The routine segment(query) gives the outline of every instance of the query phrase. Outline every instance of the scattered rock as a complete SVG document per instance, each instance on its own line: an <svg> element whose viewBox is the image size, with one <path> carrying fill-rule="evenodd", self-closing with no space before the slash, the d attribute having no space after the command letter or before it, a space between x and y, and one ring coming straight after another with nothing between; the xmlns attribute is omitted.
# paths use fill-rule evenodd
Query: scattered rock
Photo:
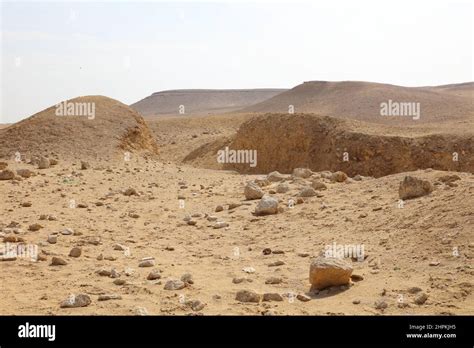
<svg viewBox="0 0 474 348"><path fill-rule="evenodd" d="M415 297L414 302L415 304L419 305L423 305L426 301L428 299L428 295L426 293L422 292Z"/></svg>
<svg viewBox="0 0 474 348"><path fill-rule="evenodd" d="M47 240L48 242L48 243L52 244L56 244L57 242L57 235L49 235Z"/></svg>
<svg viewBox="0 0 474 348"><path fill-rule="evenodd" d="M403 200L415 198L423 196L428 194L432 192L433 187L429 181L417 179L416 177L406 176L400 184L399 189L399 198Z"/></svg>
<svg viewBox="0 0 474 348"><path fill-rule="evenodd" d="M250 290L241 290L237 292L235 299L240 302L249 303L247 302L254 303L259 303L262 296L258 294L254 291Z"/></svg>
<svg viewBox="0 0 474 348"><path fill-rule="evenodd" d="M263 197L264 196L264 192L257 184L253 182L249 182L245 187L244 192L246 199L249 200L259 199Z"/></svg>
<svg viewBox="0 0 474 348"><path fill-rule="evenodd" d="M311 197L316 196L316 191L311 187L305 187L299 192L298 196L303 197Z"/></svg>
<svg viewBox="0 0 474 348"><path fill-rule="evenodd" d="M193 300L195 301L187 301L186 305L190 306L193 311L201 311L206 305L206 304L198 300Z"/></svg>
<svg viewBox="0 0 474 348"><path fill-rule="evenodd" d="M229 224L223 221L219 221L217 222L213 225L214 230L215 229L218 229L228 227L229 225Z"/></svg>
<svg viewBox="0 0 474 348"><path fill-rule="evenodd" d="M113 249L115 250L122 251L126 251L128 248L125 246L121 244L117 243L113 245Z"/></svg>
<svg viewBox="0 0 474 348"><path fill-rule="evenodd" d="M270 185L270 181L265 178L258 178L254 180L255 183L261 187L264 187Z"/></svg>
<svg viewBox="0 0 474 348"><path fill-rule="evenodd" d="M285 183L280 183L276 188L276 192L279 193L285 193L289 191L290 189L289 185Z"/></svg>
<svg viewBox="0 0 474 348"><path fill-rule="evenodd" d="M70 228L67 228L63 229L60 233L63 235L72 235L74 234L74 230Z"/></svg>
<svg viewBox="0 0 474 348"><path fill-rule="evenodd" d="M283 301L283 297L280 294L276 293L264 293L263 296L263 301L267 302L268 301Z"/></svg>
<svg viewBox="0 0 474 348"><path fill-rule="evenodd" d="M143 258L139 263L139 267L153 267L155 266L155 262L154 258Z"/></svg>
<svg viewBox="0 0 474 348"><path fill-rule="evenodd" d="M374 304L375 308L379 310L383 310L387 308L388 306L387 302L383 299L378 299Z"/></svg>
<svg viewBox="0 0 474 348"><path fill-rule="evenodd" d="M147 277L147 280L154 280L161 279L161 274L159 270L154 270L150 272Z"/></svg>
<svg viewBox="0 0 474 348"><path fill-rule="evenodd" d="M82 249L79 247L73 247L70 252L69 255L70 257L74 257L75 258L80 257L82 253Z"/></svg>
<svg viewBox="0 0 474 348"><path fill-rule="evenodd" d="M32 176L33 172L31 170L27 169L17 169L16 171L18 175L24 178L30 178Z"/></svg>
<svg viewBox="0 0 474 348"><path fill-rule="evenodd" d="M318 257L312 261L311 266L310 264L309 280L312 285L312 288L319 290L332 286L336 286L349 284L351 275L353 270L350 264L341 259L335 258Z"/></svg>
<svg viewBox="0 0 474 348"><path fill-rule="evenodd" d="M364 280L364 277L362 275L356 274L352 274L351 277L350 277L353 282L358 282Z"/></svg>
<svg viewBox="0 0 474 348"><path fill-rule="evenodd" d="M270 173L267 176L267 180L271 182L277 182L282 181L288 178L286 176L282 174L277 171L275 171Z"/></svg>
<svg viewBox="0 0 474 348"><path fill-rule="evenodd" d="M222 205L218 205L217 207L216 205L215 212L220 212L224 210L224 207Z"/></svg>
<svg viewBox="0 0 474 348"><path fill-rule="evenodd" d="M323 183L319 181L315 180L314 179L311 183L311 185L314 190L318 190L318 191L322 190L326 190L327 188L327 186Z"/></svg>
<svg viewBox="0 0 474 348"><path fill-rule="evenodd" d="M43 229L43 226L37 223L30 225L28 229L30 231L37 231L41 229L42 227Z"/></svg>
<svg viewBox="0 0 474 348"><path fill-rule="evenodd" d="M260 199L255 211L255 215L262 215L277 214L278 212L278 201L276 198L266 195Z"/></svg>
<svg viewBox="0 0 474 348"><path fill-rule="evenodd" d="M241 206L243 204L237 203L229 203L228 208L228 210L231 210Z"/></svg>
<svg viewBox="0 0 474 348"><path fill-rule="evenodd" d="M184 281L171 279L167 281L164 287L165 290L180 290L186 287L185 283L183 282Z"/></svg>
<svg viewBox="0 0 474 348"><path fill-rule="evenodd" d="M142 307L136 307L134 310L135 315L142 316L147 316L148 314L148 312L146 308Z"/></svg>
<svg viewBox="0 0 474 348"><path fill-rule="evenodd" d="M51 261L51 265L54 266L67 265L67 262L63 259L59 257L53 256Z"/></svg>
<svg viewBox="0 0 474 348"><path fill-rule="evenodd" d="M10 180L14 178L15 177L15 173L11 170L9 170L8 169L0 172L0 180Z"/></svg>
<svg viewBox="0 0 474 348"><path fill-rule="evenodd" d="M282 279L277 277L271 277L266 279L265 284L271 284L273 285L282 283Z"/></svg>
<svg viewBox="0 0 474 348"><path fill-rule="evenodd" d="M298 294L296 298L301 301L303 302L307 302L311 300L312 299L308 296L304 294Z"/></svg>
<svg viewBox="0 0 474 348"><path fill-rule="evenodd" d="M411 287L407 289L408 293L413 294L417 293L422 291L422 289L418 287Z"/></svg>
<svg viewBox="0 0 474 348"><path fill-rule="evenodd" d="M272 263L268 264L268 267L275 267L280 266L286 264L283 261L279 260L280 261L276 261Z"/></svg>
<svg viewBox="0 0 474 348"><path fill-rule="evenodd" d="M451 183L458 180L462 180L461 179L458 175L453 174L455 175L444 175L436 179L441 182L448 184L446 183Z"/></svg>
<svg viewBox="0 0 474 348"><path fill-rule="evenodd" d="M131 196L134 195L138 196L138 194L136 190L137 189L131 188L127 188L124 192L123 190L123 195L127 196Z"/></svg>
<svg viewBox="0 0 474 348"><path fill-rule="evenodd" d="M45 157L42 156L39 161L38 164L38 169L46 169L50 168L51 164L49 159Z"/></svg>
<svg viewBox="0 0 474 348"><path fill-rule="evenodd" d="M338 171L334 173L333 172L330 178L331 181L336 182L342 182L346 181L347 177L347 176L344 172L340 171Z"/></svg>
<svg viewBox="0 0 474 348"><path fill-rule="evenodd" d="M90 166L89 162L83 161L81 161L81 170L86 170L90 168Z"/></svg>
<svg viewBox="0 0 474 348"><path fill-rule="evenodd" d="M115 294L102 294L104 295L99 295L98 300L99 301L117 300L119 300L123 298L119 295Z"/></svg>
<svg viewBox="0 0 474 348"><path fill-rule="evenodd" d="M255 269L252 267L244 267L242 270L243 272L251 274L251 273L255 273Z"/></svg>
<svg viewBox="0 0 474 348"><path fill-rule="evenodd" d="M181 278L181 281L185 283L186 284L194 284L194 282L192 274L188 273L184 274Z"/></svg>
<svg viewBox="0 0 474 348"><path fill-rule="evenodd" d="M310 177L313 173L312 172L309 168L295 168L292 173L293 177L306 178Z"/></svg>
<svg viewBox="0 0 474 348"><path fill-rule="evenodd" d="M269 248L265 248L265 250L264 248L262 252L263 254L264 255L268 255L272 253L272 250Z"/></svg>
<svg viewBox="0 0 474 348"><path fill-rule="evenodd" d="M91 304L91 300L89 296L85 294L80 294L76 295L70 295L67 299L63 301L60 305L61 308L70 308L85 307Z"/></svg>

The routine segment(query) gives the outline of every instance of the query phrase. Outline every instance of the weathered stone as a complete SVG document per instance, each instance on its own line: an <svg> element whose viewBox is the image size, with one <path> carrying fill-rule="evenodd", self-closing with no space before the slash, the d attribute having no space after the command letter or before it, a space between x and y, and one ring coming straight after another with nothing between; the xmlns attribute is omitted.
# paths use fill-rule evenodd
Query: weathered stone
<svg viewBox="0 0 474 348"><path fill-rule="evenodd" d="M332 286L336 286L349 284L352 271L351 265L342 259L319 257L312 261L309 274L309 280L312 285L312 288L319 290Z"/></svg>
<svg viewBox="0 0 474 348"><path fill-rule="evenodd" d="M178 290L182 289L186 287L186 285L183 281L179 280L171 279L166 282L164 288L166 290Z"/></svg>
<svg viewBox="0 0 474 348"><path fill-rule="evenodd" d="M80 294L76 295L70 295L67 299L63 301L60 305L61 308L70 308L85 307L91 304L91 300L89 296L85 294Z"/></svg>
<svg viewBox="0 0 474 348"><path fill-rule="evenodd" d="M283 297L280 294L276 293L264 293L263 296L263 301L283 301Z"/></svg>
<svg viewBox="0 0 474 348"><path fill-rule="evenodd" d="M75 258L80 257L82 253L82 249L79 247L73 247L70 252L69 255L70 257L74 257Z"/></svg>
<svg viewBox="0 0 474 348"><path fill-rule="evenodd" d="M255 303L259 303L261 299L261 295L260 295L255 292L251 290L241 290L239 291L238 291L235 298L237 301L246 303L247 302Z"/></svg>
<svg viewBox="0 0 474 348"><path fill-rule="evenodd" d="M295 168L293 171L293 177L306 178L310 177L313 173L312 172L309 168Z"/></svg>
<svg viewBox="0 0 474 348"><path fill-rule="evenodd" d="M406 176L400 184L399 189L399 198L404 200L409 199L420 197L428 194L432 192L433 188L430 182L423 180L418 179L410 176Z"/></svg>
<svg viewBox="0 0 474 348"><path fill-rule="evenodd" d="M277 214L278 212L278 199L275 198L267 195L264 195L260 200L256 208L255 213L257 215L262 215Z"/></svg>
<svg viewBox="0 0 474 348"><path fill-rule="evenodd" d="M63 259L59 257L53 256L51 261L51 265L54 266L67 265L67 262Z"/></svg>

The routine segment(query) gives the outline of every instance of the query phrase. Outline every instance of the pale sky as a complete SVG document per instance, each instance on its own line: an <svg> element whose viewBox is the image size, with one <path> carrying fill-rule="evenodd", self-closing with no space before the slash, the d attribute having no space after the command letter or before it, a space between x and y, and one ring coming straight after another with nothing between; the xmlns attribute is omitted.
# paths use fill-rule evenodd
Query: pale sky
<svg viewBox="0 0 474 348"><path fill-rule="evenodd" d="M474 2L470 0L340 0L271 2L273 1L252 1L178 2L68 2L14 1L1 3L1 90L0 123L16 122L61 101L81 95L106 95L129 105L159 90L199 88L290 88L308 80L360 80L412 86L435 85L473 81L473 32Z"/></svg>

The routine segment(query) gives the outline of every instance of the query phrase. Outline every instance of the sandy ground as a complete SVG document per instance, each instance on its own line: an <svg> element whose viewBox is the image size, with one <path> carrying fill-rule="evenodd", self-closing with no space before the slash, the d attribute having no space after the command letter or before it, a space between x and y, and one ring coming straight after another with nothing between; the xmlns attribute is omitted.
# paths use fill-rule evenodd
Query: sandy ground
<svg viewBox="0 0 474 348"><path fill-rule="evenodd" d="M295 314L327 315L336 314L474 314L473 281L474 175L466 173L456 173L460 178L453 187L437 182L436 178L451 173L428 170L414 172L409 174L435 183L435 189L430 195L407 201L403 208L398 207L398 185L406 173L345 183L332 183L324 179L328 189L289 209L286 204L305 184L303 179L289 180L290 192L276 195L285 211L275 215L257 217L251 214L258 201L245 201L243 190L246 182L259 176L194 168L173 163L132 157L130 161L111 164L93 164L90 169L80 171L80 162L61 161L51 169L39 170L30 165L8 161L10 168L28 168L39 174L26 180L0 182L2 236L12 235L23 238L26 243L37 244L45 260L34 262L26 258L0 262L1 282L0 314L41 314L132 315L144 310L151 315L222 314L226 315ZM339 245L364 245L366 260L352 262L355 273L364 278L345 289L335 288L311 294L308 275L311 258L320 254L331 243ZM277 293L283 295L283 301L241 303L235 300L237 290L253 290L259 293ZM93 301L88 307L66 309L58 306L69 294L87 293ZM168 279L178 279L186 273L192 274L193 283L180 290L165 290L164 286ZM423 305L414 304L415 295L409 292L414 286L429 296ZM215 229L205 213L229 224L226 228ZM139 267L140 259L154 256L156 267ZM119 278L101 276L96 272L103 269L119 271ZM68 261L64 266L50 266L53 255ZM150 281L146 277L154 269L161 270L161 279ZM69 251L76 246L83 248L79 258L68 257ZM121 299L98 301L100 294L120 295ZM140 195L125 196L121 191L133 187ZM193 213L196 226L188 225L183 219ZM205 307L192 310L189 300L201 302ZM17 233L6 233L13 222L19 223ZM304 302L294 298L298 294L308 294L310 301ZM269 277L280 278L281 284L265 284ZM56 244L47 243L48 236L58 232ZM43 227L37 231L28 231L29 226L37 222ZM375 303L381 300L388 304L386 309L377 309ZM40 220L41 214L54 215L55 220ZM113 250L116 243L126 246L126 251ZM73 229L74 235L61 235L65 228ZM114 285L115 279L124 279L124 285ZM274 184L263 188L267 193L275 188ZM274 253L263 255L264 248L270 248ZM253 267L254 273L243 272L245 267ZM215 212L216 205L223 205L224 211ZM184 198L184 207L180 207L178 196ZM239 284L233 283L233 278L244 278ZM279 267L270 265L281 260ZM233 202L237 207L228 209Z"/></svg>

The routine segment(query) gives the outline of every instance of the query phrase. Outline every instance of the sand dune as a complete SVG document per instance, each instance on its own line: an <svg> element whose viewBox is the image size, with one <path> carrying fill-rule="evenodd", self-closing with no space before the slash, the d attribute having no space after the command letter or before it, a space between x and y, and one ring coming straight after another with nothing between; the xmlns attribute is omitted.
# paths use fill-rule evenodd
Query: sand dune
<svg viewBox="0 0 474 348"><path fill-rule="evenodd" d="M199 114L204 115L221 113L234 111L263 101L287 90L284 89L238 89L220 90L204 89L188 90L185 89L181 90L173 90L157 92L131 105L131 107L135 109L145 116L160 115L180 115L180 105L184 106L183 112L187 115Z"/></svg>
<svg viewBox="0 0 474 348"><path fill-rule="evenodd" d="M20 152L22 156L43 155L72 158L107 160L123 156L123 151L145 151L153 154L158 150L152 135L143 119L138 113L119 101L104 96L86 96L69 100L65 109L59 112L57 106L52 106L24 120L0 130L0 158L12 158L16 152ZM68 109L75 115L68 115L67 107L77 107Z"/></svg>

